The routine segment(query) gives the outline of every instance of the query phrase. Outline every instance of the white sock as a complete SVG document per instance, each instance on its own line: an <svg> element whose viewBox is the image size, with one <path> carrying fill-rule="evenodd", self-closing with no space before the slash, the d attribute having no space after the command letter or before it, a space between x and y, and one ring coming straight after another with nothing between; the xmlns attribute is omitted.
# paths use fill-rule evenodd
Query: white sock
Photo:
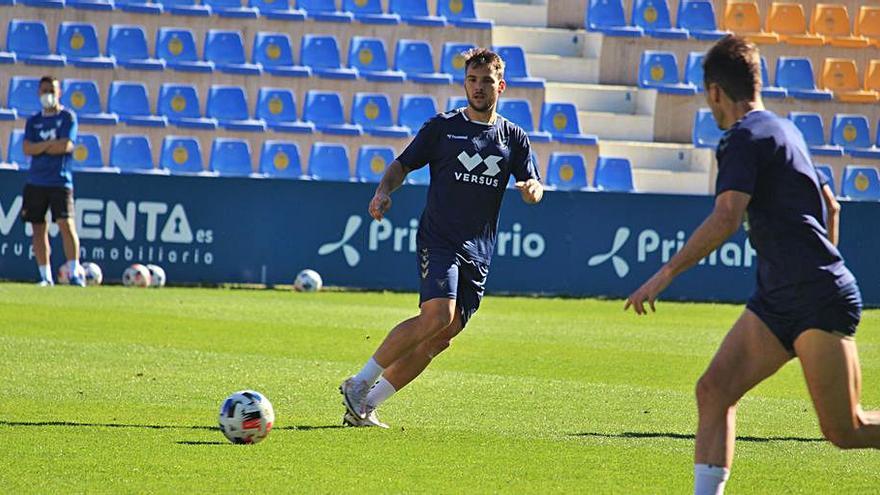
<svg viewBox="0 0 880 495"><path fill-rule="evenodd" d="M49 282L53 282L53 278L52 274L51 265L38 265L39 270L42 280Z"/></svg>
<svg viewBox="0 0 880 495"><path fill-rule="evenodd" d="M354 376L355 380L364 381L370 385L374 384L381 375L384 369L371 357L359 373Z"/></svg>
<svg viewBox="0 0 880 495"><path fill-rule="evenodd" d="M724 467L706 464L695 464L694 473L695 484L694 485L694 495L723 495L726 483L730 474L730 470Z"/></svg>
<svg viewBox="0 0 880 495"><path fill-rule="evenodd" d="M379 381L373 386L368 395L366 401L369 408L376 408L393 395L396 391L393 385L383 377L380 377Z"/></svg>
<svg viewBox="0 0 880 495"><path fill-rule="evenodd" d="M73 259L75 260L69 260L68 263L69 273L71 274L75 274L80 265L78 259Z"/></svg>

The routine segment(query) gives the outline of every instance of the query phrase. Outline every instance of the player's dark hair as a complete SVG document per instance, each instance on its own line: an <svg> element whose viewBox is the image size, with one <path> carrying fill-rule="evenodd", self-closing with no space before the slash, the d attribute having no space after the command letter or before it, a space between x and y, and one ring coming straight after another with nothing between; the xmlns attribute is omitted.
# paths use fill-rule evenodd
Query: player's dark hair
<svg viewBox="0 0 880 495"><path fill-rule="evenodd" d="M53 84L54 85L58 83L58 79L53 76L46 75L41 78L39 82L39 86L40 86L45 83Z"/></svg>
<svg viewBox="0 0 880 495"><path fill-rule="evenodd" d="M735 35L729 35L716 43L707 53L703 61L704 75L704 84L707 88L710 83L717 83L722 89L734 102L745 101L753 101L760 92L762 83L761 78L760 56L757 47L743 38Z"/></svg>
<svg viewBox="0 0 880 495"><path fill-rule="evenodd" d="M489 67L492 72L497 72L503 78L505 65L504 62L498 54L486 48L473 48L463 53L465 60L465 75L470 67L480 67L485 66Z"/></svg>

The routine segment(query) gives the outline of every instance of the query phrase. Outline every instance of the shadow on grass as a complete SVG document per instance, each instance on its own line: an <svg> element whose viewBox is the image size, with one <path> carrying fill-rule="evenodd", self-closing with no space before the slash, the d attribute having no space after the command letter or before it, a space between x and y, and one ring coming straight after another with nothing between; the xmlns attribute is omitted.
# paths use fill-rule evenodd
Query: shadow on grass
<svg viewBox="0 0 880 495"><path fill-rule="evenodd" d="M120 428L163 429L215 430L220 429L216 426L194 425L162 425L105 423L92 423L65 421L44 421L32 422L10 421L0 420L0 426L21 427L52 427L56 426L65 427ZM345 426L339 425L293 425L273 428L273 430L285 430L306 431L343 428Z"/></svg>
<svg viewBox="0 0 880 495"><path fill-rule="evenodd" d="M627 439L634 438L659 438L683 440L695 440L695 434L668 433L660 432L632 432L610 433L583 432L570 434L568 436L594 437L607 438L623 438ZM737 436L736 441L761 443L776 442L787 442L816 443L825 442L826 440L822 438L784 437L767 437L745 436Z"/></svg>

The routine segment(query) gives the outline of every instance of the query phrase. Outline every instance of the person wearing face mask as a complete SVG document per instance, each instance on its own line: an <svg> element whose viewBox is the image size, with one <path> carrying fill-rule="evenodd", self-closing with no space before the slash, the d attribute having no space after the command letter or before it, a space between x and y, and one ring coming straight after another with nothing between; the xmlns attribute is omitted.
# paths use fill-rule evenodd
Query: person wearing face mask
<svg viewBox="0 0 880 495"><path fill-rule="evenodd" d="M23 193L23 206L20 214L23 221L32 223L33 230L33 248L41 277L40 286L50 286L54 284L50 262L50 250L46 214L50 209L53 221L58 224L60 230L72 285L85 286L82 268L79 263L79 239L75 229L74 216L73 184L71 170L72 155L78 127L76 117L74 113L60 105L61 90L58 79L45 75L39 82L39 94L42 110L27 119L25 130L24 153L32 158L27 181Z"/></svg>

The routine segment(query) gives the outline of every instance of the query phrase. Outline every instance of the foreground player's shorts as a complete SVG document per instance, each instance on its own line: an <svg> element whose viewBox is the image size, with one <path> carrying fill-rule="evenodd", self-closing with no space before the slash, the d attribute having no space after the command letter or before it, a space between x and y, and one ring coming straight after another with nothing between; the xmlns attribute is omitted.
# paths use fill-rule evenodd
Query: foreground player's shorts
<svg viewBox="0 0 880 495"><path fill-rule="evenodd" d="M469 259L452 251L434 248L418 248L418 267L420 278L420 305L426 301L436 298L456 299L457 307L461 314L463 325L466 325L471 316L477 311L484 293L485 282L488 274L488 264Z"/></svg>

